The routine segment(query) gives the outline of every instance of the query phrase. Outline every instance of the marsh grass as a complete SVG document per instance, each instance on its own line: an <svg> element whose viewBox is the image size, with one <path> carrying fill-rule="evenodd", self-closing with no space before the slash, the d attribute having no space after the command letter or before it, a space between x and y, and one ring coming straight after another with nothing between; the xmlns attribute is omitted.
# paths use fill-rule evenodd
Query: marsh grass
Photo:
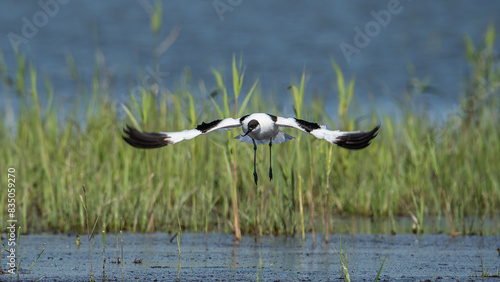
<svg viewBox="0 0 500 282"><path fill-rule="evenodd" d="M336 252L339 260L340 266L341 279L345 281L351 281L350 278L348 263L347 246L347 242L342 243L342 237L341 236L339 240L340 248L338 251L335 247ZM375 278L375 282L380 280L380 275L382 271L384 265L388 255L388 253L384 258L379 269Z"/></svg>
<svg viewBox="0 0 500 282"><path fill-rule="evenodd" d="M124 279L124 249L123 232L121 224L120 227L120 255L121 261L120 259L121 268L121 272L122 282Z"/></svg>
<svg viewBox="0 0 500 282"><path fill-rule="evenodd" d="M177 279L180 280L181 264L181 250L182 232L182 228L180 222L179 217L177 217L178 221L178 229L176 239L177 239L178 255L178 272Z"/></svg>
<svg viewBox="0 0 500 282"><path fill-rule="evenodd" d="M46 248L45 243L44 246L40 253L38 255L34 262L33 262L31 266L28 270L27 273L29 274L32 268L34 267L38 260L41 256L45 250Z"/></svg>
<svg viewBox="0 0 500 282"><path fill-rule="evenodd" d="M262 176L256 188L252 176L253 147L233 139L239 132L235 130L211 134L157 150L138 150L127 145L121 138L126 123L147 131L173 131L193 128L201 122L223 117L237 117L254 112L280 113L260 90L258 81L244 81L245 69L241 58L234 57L229 78L222 70L214 70L213 93L202 90L195 94L189 87L181 83L178 89L153 88L145 85L125 99L114 99L102 63L97 62L90 84L84 81L68 55L67 60L78 90L78 103L72 108L57 103L50 81L40 79L39 70L20 54L17 59L17 69L10 71L1 59L0 73L4 82L2 92L18 102L4 107L13 108L14 120L0 116L0 156L0 171L12 166L23 175L16 197L19 201L18 215L27 232L80 230L86 223L86 207L91 207L97 221L94 227L116 232L122 229L135 232L174 231L181 227L183 231L234 232L238 239L242 234L301 234L312 229L316 220L316 229L334 233L334 217L339 216L370 216L375 221L414 214L420 223L445 215L456 233L480 233L483 218L497 217L500 200L500 141L498 137L500 70L493 45L495 30L489 28L482 42L475 45L467 38L465 59L470 63L470 74L463 79L463 97L444 122L438 123L422 112L412 111L411 93L403 93L410 98L401 103L401 118L358 110L354 90L354 79L345 79L340 68L332 61L332 79L334 87L323 96L309 96L304 73L299 82L289 88L296 117L314 120L333 129L370 129L377 123L383 123L379 135L367 149L359 151L343 150L299 132L290 132L297 140L273 146L274 177L272 183ZM268 148L259 145L257 155L259 164L268 164ZM339 101L337 111L324 108L325 98ZM81 182L86 186L86 205L79 204ZM266 165L258 165L258 175L267 176ZM5 225L6 211L0 209L0 224ZM465 226L465 218L475 217L475 225ZM39 93L42 81L46 98L41 101ZM6 202L6 193L0 193L0 202ZM370 117L361 121L355 118L364 115ZM0 174L0 183L5 183L5 175Z"/></svg>
<svg viewBox="0 0 500 282"><path fill-rule="evenodd" d="M484 278L499 278L500 276L500 272L498 268L496 272L497 273L494 273L488 272L488 269L485 269L484 266L483 260L481 257L481 270L476 270L476 267L474 267L474 273L471 275L469 276L477 278L479 277ZM480 273L480 275L477 274Z"/></svg>
<svg viewBox="0 0 500 282"><path fill-rule="evenodd" d="M85 211L85 223L84 227L87 232L88 240L89 253L90 267L90 279L91 281L95 281L94 279L92 262L91 239L93 235L94 229L90 232L89 218L87 202L85 185L82 185L83 194L79 196L83 207ZM97 219L95 222L97 223ZM95 224L94 227L95 229Z"/></svg>
<svg viewBox="0 0 500 282"><path fill-rule="evenodd" d="M106 234L105 227L102 231L102 239L103 257L103 281L107 280L106 279L106 272L105 274L106 266L106 259L105 250Z"/></svg>
<svg viewBox="0 0 500 282"><path fill-rule="evenodd" d="M19 280L19 274L21 267L22 260L22 256L23 255L19 256L20 243L21 231L21 226L18 227L18 232L16 240L16 257L19 258L19 259L16 271L16 275Z"/></svg>
<svg viewBox="0 0 500 282"><path fill-rule="evenodd" d="M340 239L340 250L338 251L336 250L338 258L339 258L341 269L341 276L344 280L345 281L350 282L350 278L349 271L347 263L348 262L347 253L347 242L345 242L345 246L343 246L341 236Z"/></svg>
<svg viewBox="0 0 500 282"><path fill-rule="evenodd" d="M376 277L375 280L375 281L379 281L380 279L380 275L382 271L384 265L388 255L387 253L386 256L384 258L384 260L383 260L378 272Z"/></svg>

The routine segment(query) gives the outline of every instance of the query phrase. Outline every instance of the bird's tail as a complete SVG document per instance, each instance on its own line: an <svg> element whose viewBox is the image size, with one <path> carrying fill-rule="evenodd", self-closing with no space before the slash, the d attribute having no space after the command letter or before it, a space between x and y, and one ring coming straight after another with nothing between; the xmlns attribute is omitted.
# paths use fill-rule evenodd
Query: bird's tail
<svg viewBox="0 0 500 282"><path fill-rule="evenodd" d="M169 140L168 136L164 134L160 133L154 133L142 132L133 127L127 125L127 128L123 130L127 136L123 136L123 139L129 144L134 147L139 148L151 149L156 148L162 147L168 145L173 144L173 142Z"/></svg>
<svg viewBox="0 0 500 282"><path fill-rule="evenodd" d="M377 133L381 125L377 125L374 129L368 132L361 131L353 132L341 132L342 134L336 137L333 141L333 143L341 147L349 149L362 149L370 145L370 141L377 136Z"/></svg>

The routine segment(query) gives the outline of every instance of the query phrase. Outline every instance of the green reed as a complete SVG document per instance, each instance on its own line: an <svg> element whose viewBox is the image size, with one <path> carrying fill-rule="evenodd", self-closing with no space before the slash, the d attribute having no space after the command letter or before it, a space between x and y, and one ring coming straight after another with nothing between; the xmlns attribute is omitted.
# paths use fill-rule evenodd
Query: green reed
<svg viewBox="0 0 500 282"><path fill-rule="evenodd" d="M376 220L414 214L421 224L435 216L446 216L451 226L459 233L477 232L484 217L499 216L496 208L500 203L500 141L498 137L500 70L493 44L496 32L490 27L483 41L475 45L467 38L465 59L470 63L470 75L463 79L463 98L449 113L445 122L438 123L408 106L414 93L404 93L400 117L377 116L374 109L368 112L361 111L354 94L354 79L346 80L337 64L332 61L332 79L334 87L319 95L306 88L305 69L299 82L289 88L297 117L316 121L332 129L371 129L377 122L383 124L379 135L366 150L354 151L345 150L297 131L283 129L298 139L273 146L273 181L260 177L258 187L253 182L253 146L233 140L239 131L218 132L157 150L139 150L131 147L121 139L126 123L147 131L175 131L194 127L202 121L257 112L280 113L268 97L275 93L261 93L258 81L246 81L243 60L234 58L229 77L222 70L213 70L214 78L207 88L217 90L210 93L202 88L196 93L183 83L175 90L142 85L126 99L117 104L101 61L97 61L90 84L84 81L70 56L66 58L78 91L76 105L69 109L52 98L56 91L48 79L42 79L37 68L20 55L15 70L8 69L0 52L0 73L3 83L1 92L20 103L4 106L9 115L0 115L0 171L13 166L21 175L16 196L20 203L17 214L28 231L56 230L75 231L85 225L85 210L79 199L81 188L85 184L87 205L98 220L96 227L118 232L123 217L125 231L175 231L180 227L185 231L215 231L266 234L303 234L313 228L327 232L335 231L334 217L342 215L371 216ZM267 176L268 147L258 146L258 175ZM326 99L339 101L337 110L323 107ZM464 226L466 217L476 217L477 226ZM39 94L43 88L47 100L42 102ZM6 193L0 193L0 202L6 202ZM366 121L358 122L355 117L368 116ZM0 209L0 221L6 218L4 210ZM5 175L0 173L0 183L5 183Z"/></svg>

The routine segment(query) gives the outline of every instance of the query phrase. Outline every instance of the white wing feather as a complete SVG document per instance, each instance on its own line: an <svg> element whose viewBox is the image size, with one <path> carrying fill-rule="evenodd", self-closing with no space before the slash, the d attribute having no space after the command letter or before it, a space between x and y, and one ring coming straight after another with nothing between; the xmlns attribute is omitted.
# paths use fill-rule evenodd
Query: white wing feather
<svg viewBox="0 0 500 282"><path fill-rule="evenodd" d="M173 144L177 143L184 140L189 140L194 138L200 135L208 133L217 130L229 130L233 128L241 126L240 121L237 119L231 118L227 118L220 121L219 123L212 127L209 127L205 130L196 129L186 130L175 132L160 132L160 134L166 135ZM210 125L213 121L207 124L203 123L197 126L197 128Z"/></svg>
<svg viewBox="0 0 500 282"><path fill-rule="evenodd" d="M296 128L312 135L319 139L323 139L330 143L349 149L362 149L369 145L371 140L376 136L380 125L378 125L372 130L368 132L358 131L351 131L329 130L324 126L320 126L317 124L294 118L288 118L278 117L276 123L277 126Z"/></svg>
<svg viewBox="0 0 500 282"><path fill-rule="evenodd" d="M328 130L325 125L322 125L317 128L312 129L304 125L299 124L296 118L288 118L278 117L276 124L281 127L291 127L302 131L310 134L314 136L319 139L324 139L329 142L333 144L337 137L344 135L346 133L356 133L359 131L353 132L334 130ZM309 123L315 125L315 123Z"/></svg>
<svg viewBox="0 0 500 282"><path fill-rule="evenodd" d="M203 134L222 129L229 129L241 126L239 119L227 118L222 120L215 120L209 123L203 123L199 125L194 129L172 132L161 132L157 133L153 132L142 132L132 127L127 125L126 129L124 129L126 136L122 136L124 140L131 145L138 148L152 149L174 144L182 141L191 139Z"/></svg>

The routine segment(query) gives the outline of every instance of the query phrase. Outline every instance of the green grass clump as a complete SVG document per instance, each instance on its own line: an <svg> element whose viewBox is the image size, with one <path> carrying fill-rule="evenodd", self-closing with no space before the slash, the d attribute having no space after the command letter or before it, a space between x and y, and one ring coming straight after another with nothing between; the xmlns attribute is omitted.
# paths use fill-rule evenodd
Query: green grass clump
<svg viewBox="0 0 500 282"><path fill-rule="evenodd" d="M375 220L415 214L419 225L433 216L446 216L453 231L469 233L475 230L464 224L466 217L475 217L479 222L486 217L497 216L500 202L500 141L498 137L500 70L493 46L495 31L490 27L482 44L475 46L467 36L465 56L471 66L470 77L465 78L463 98L444 123L437 123L423 114L402 107L402 117L378 116L374 113L352 112L352 108L358 109L354 93L354 79L346 81L339 66L333 62L334 93L305 100L308 91L304 74L298 84L290 87L297 117L316 121L332 129L370 129L378 122L383 123L379 135L367 149L359 151L344 150L300 132L290 132L297 140L273 146L274 179L271 183L263 177L256 188L252 176L253 147L233 139L237 131L214 133L158 150L138 150L129 146L121 138L126 123L147 131L175 131L194 127L202 121L231 116L235 117L254 112L279 113L275 105L259 102L269 100L260 93L258 81L244 81L243 61L233 58L231 88L223 72L214 70L214 92L194 95L187 85L172 91L164 88L140 87L125 101L116 105L102 64L97 64L90 86L85 85L71 59L67 58L78 89L79 102L73 109L67 110L52 99L54 90L49 81L40 79L36 68L19 55L17 70L8 70L0 53L0 73L4 82L3 92L19 101L19 107L0 117L0 172L14 166L18 175L16 198L18 220L30 231L54 230L67 231L80 231L87 217L98 218L97 227L116 232L124 219L124 229L134 231L214 231L252 233L295 234L313 230L326 233L334 231L333 216L372 216ZM268 148L260 145L258 152L258 173L263 176L267 174ZM323 107L325 99L339 99L338 117ZM86 211L79 200L82 184L86 187ZM42 103L38 95L42 82L48 99ZM371 122L358 122L355 118L367 113ZM0 225L5 225L6 211L0 208ZM0 193L0 202L6 203L7 193ZM0 173L0 183L6 183L6 173Z"/></svg>

